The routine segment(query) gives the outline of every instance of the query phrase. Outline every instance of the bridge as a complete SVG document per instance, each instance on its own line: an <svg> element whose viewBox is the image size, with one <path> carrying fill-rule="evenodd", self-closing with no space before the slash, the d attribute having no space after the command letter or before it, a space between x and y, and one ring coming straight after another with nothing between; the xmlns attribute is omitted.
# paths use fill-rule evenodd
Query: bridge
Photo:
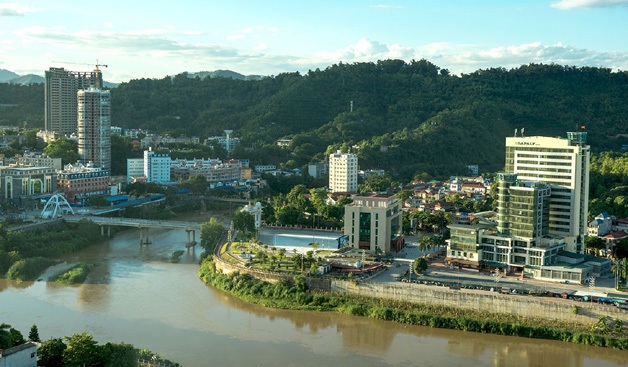
<svg viewBox="0 0 628 367"><path fill-rule="evenodd" d="M130 218L120 218L93 216L66 216L62 219L67 222L76 223L82 220L87 220L99 225L101 228L101 235L105 236L104 229L107 228L107 233L110 237L110 227L115 226L134 227L140 229L140 245L147 245L151 243L149 236L149 228L182 229L187 232L188 240L185 247L191 247L196 246L195 233L200 230L200 223L178 221L158 220L153 220ZM191 232L192 238L189 237Z"/></svg>

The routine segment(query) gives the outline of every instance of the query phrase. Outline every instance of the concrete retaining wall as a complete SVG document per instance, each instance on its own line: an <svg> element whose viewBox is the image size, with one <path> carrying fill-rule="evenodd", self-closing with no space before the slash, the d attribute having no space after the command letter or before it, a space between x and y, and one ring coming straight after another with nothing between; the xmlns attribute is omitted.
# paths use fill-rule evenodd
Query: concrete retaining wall
<svg viewBox="0 0 628 367"><path fill-rule="evenodd" d="M396 284L364 283L358 284L348 281L331 280L331 291L374 297L379 297L411 302L452 307L480 311L518 315L524 317L539 317L566 322L589 324L597 322L599 316L606 316L614 320L621 319L624 323L628 322L628 311L623 310L610 306L558 299L518 295L499 294L494 292L464 290L450 290L449 288L406 283ZM578 314L573 314L573 306L578 306Z"/></svg>
<svg viewBox="0 0 628 367"><path fill-rule="evenodd" d="M523 317L538 317L572 323L591 324L596 322L600 316L606 316L613 320L621 320L628 324L628 311L609 306L575 301L542 297L502 294L491 292L461 289L457 290L441 287L408 283L393 284L371 283L364 283L356 284L355 282L311 277L306 277L307 284L311 289L315 289L380 298L385 298L416 303L436 305L479 311L487 311L493 313L511 314ZM273 272L264 272L229 263L215 255L214 260L218 270L227 274L233 272L246 273L257 279L273 283L283 279L291 281L295 274L285 274ZM573 313L573 306L578 306L578 314Z"/></svg>
<svg viewBox="0 0 628 367"><path fill-rule="evenodd" d="M286 280L292 283L295 274L287 274L275 272L268 272L256 270L246 267L229 263L218 256L214 256L214 261L217 270L225 274L236 272L243 274L248 274L257 279L273 284L281 280ZM306 276L305 279L310 289L318 289L327 291L331 291L331 280L322 278Z"/></svg>

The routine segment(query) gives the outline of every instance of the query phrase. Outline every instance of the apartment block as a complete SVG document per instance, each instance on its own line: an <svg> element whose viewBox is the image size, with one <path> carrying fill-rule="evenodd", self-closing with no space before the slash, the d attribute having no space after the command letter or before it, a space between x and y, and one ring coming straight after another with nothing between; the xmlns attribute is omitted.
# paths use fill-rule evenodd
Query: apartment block
<svg viewBox="0 0 628 367"><path fill-rule="evenodd" d="M329 189L333 192L357 192L357 185L358 159L357 155L349 153L342 153L339 149L337 152L330 155L329 160Z"/></svg>

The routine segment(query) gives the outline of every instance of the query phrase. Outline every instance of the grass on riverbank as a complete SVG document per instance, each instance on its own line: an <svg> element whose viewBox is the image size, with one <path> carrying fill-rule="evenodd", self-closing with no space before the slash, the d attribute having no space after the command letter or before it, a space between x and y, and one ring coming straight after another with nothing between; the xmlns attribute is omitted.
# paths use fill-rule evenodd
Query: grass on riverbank
<svg viewBox="0 0 628 367"><path fill-rule="evenodd" d="M80 283L84 282L90 270L90 266L82 262L77 264L71 268L60 272L56 274L49 278L49 281L67 285L72 284Z"/></svg>
<svg viewBox="0 0 628 367"><path fill-rule="evenodd" d="M245 274L232 274L228 275L217 273L212 257L208 257L203 262L199 271L199 277L205 282L230 293L248 302L274 308L302 310L334 311L347 314L416 325L493 334L555 340L628 350L628 341L625 330L614 331L605 319L591 326L564 323L542 319L523 318L506 314L494 314L483 311L475 311L383 299L324 292L309 292L304 277L296 276L293 284L285 280L272 284L254 279ZM600 332L591 333L593 329Z"/></svg>
<svg viewBox="0 0 628 367"><path fill-rule="evenodd" d="M36 279L43 271L54 263L54 261L41 257L34 257L17 261L12 265L7 272L7 278L18 281L18 282L32 280Z"/></svg>

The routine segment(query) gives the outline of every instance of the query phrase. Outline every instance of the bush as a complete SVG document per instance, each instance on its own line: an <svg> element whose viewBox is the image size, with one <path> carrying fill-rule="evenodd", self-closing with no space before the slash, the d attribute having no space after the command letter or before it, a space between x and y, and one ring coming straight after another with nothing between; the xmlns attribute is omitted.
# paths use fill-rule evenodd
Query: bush
<svg viewBox="0 0 628 367"><path fill-rule="evenodd" d="M49 280L55 282L63 284L69 284L82 283L86 278L90 270L90 268L87 264L83 263L78 263L70 269L60 272L52 276Z"/></svg>
<svg viewBox="0 0 628 367"><path fill-rule="evenodd" d="M29 258L15 262L9 269L7 273L7 278L10 279L16 280L19 282L29 280L33 280L37 278L43 271L54 263L54 261L46 259L42 257L35 257L33 258Z"/></svg>

